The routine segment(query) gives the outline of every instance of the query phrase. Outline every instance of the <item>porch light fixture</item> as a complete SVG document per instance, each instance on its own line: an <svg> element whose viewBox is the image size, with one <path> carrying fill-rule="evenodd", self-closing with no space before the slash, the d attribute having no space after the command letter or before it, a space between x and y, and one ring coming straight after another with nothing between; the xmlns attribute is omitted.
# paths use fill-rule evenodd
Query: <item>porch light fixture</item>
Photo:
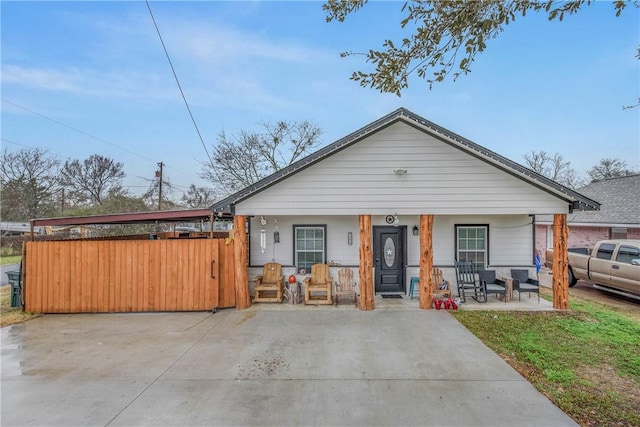
<svg viewBox="0 0 640 427"><path fill-rule="evenodd" d="M412 229L412 230L414 236L418 236L419 234L419 230L417 226L418 225L414 225Z"/></svg>
<svg viewBox="0 0 640 427"><path fill-rule="evenodd" d="M393 173L397 175L403 175L407 174L407 169L403 169L399 168L393 170Z"/></svg>
<svg viewBox="0 0 640 427"><path fill-rule="evenodd" d="M399 218L397 213L394 213L393 221L393 225L397 227L400 223Z"/></svg>

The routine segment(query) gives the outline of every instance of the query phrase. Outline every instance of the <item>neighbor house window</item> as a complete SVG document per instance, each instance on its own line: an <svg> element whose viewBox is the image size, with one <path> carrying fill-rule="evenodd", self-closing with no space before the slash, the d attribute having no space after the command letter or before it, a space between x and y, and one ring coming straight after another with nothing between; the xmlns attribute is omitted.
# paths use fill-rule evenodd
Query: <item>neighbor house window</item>
<svg viewBox="0 0 640 427"><path fill-rule="evenodd" d="M299 274L309 273L312 265L319 263L326 263L326 225L294 225L294 234L295 238L294 247L294 261Z"/></svg>
<svg viewBox="0 0 640 427"><path fill-rule="evenodd" d="M621 227L612 227L611 229L610 236L611 234L611 239L627 239L627 228Z"/></svg>
<svg viewBox="0 0 640 427"><path fill-rule="evenodd" d="M472 261L477 269L485 269L489 262L488 245L489 236L488 229L488 225L456 225L455 229L456 233L456 259L459 261Z"/></svg>

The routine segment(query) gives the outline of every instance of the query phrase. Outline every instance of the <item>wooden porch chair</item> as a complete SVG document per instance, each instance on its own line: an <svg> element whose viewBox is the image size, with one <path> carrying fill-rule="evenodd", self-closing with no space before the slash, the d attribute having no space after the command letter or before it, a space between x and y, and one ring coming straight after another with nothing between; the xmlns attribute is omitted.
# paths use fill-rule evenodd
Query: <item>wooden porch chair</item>
<svg viewBox="0 0 640 427"><path fill-rule="evenodd" d="M446 297L451 298L450 282L444 279L442 270L434 266L432 270L432 275L434 286L434 297L437 296L444 298ZM411 299L418 297L420 292L419 279L418 277L412 277L411 279L409 295Z"/></svg>
<svg viewBox="0 0 640 427"><path fill-rule="evenodd" d="M349 268L343 268L338 271L338 281L336 282L336 286L334 298L334 304L338 306L338 298L341 296L352 296L355 304L357 305L357 295L356 284L354 281L354 277L353 271Z"/></svg>
<svg viewBox="0 0 640 427"><path fill-rule="evenodd" d="M450 282L444 279L442 270L433 266L433 273L432 271L433 276L434 290L434 296L438 295L444 298L451 298Z"/></svg>
<svg viewBox="0 0 640 427"><path fill-rule="evenodd" d="M254 278L254 302L281 302L283 299L284 281L284 277L282 274L282 268L279 263L271 262L263 265L263 274Z"/></svg>
<svg viewBox="0 0 640 427"><path fill-rule="evenodd" d="M332 304L332 293L333 281L329 273L329 266L326 264L314 264L311 268L311 276L304 279L304 285L305 304Z"/></svg>

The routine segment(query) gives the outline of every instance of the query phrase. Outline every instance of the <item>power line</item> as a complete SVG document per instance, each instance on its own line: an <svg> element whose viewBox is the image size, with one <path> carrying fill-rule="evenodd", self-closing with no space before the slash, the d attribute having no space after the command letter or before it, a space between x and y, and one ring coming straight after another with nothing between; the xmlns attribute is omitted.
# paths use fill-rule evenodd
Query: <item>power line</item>
<svg viewBox="0 0 640 427"><path fill-rule="evenodd" d="M158 163L154 160L110 142L69 125L40 113L18 104L3 97L1 102L5 102L30 113L55 123L59 125L84 135L103 143L107 144L134 155L138 157L153 163ZM181 173L186 173L174 167L166 165L166 167ZM22 145L14 142L6 141L18 145ZM34 148L34 147L25 146L25 147ZM60 156L60 157L69 158L69 157Z"/></svg>
<svg viewBox="0 0 640 427"><path fill-rule="evenodd" d="M141 158L155 163L155 161L142 155L98 137L76 128L32 110L26 107L20 105L5 98L2 98L2 101L10 104L23 110L55 123L69 129L101 142L106 144L112 146Z"/></svg>
<svg viewBox="0 0 640 427"><path fill-rule="evenodd" d="M166 56L172 71L179 90L184 102L192 121L201 143L207 156L209 160L210 164L213 164L212 160L197 124L193 115L181 86L167 49L164 42L155 19L153 14L148 0L145 0L152 20Z"/></svg>
<svg viewBox="0 0 640 427"><path fill-rule="evenodd" d="M39 147L29 145L20 143L4 138L0 137L0 141L14 145L31 149L39 149ZM66 156L53 152L47 148L43 148L47 153L60 158L67 160L72 160L71 156ZM177 187L189 190L190 186L186 185L170 183L170 187ZM139 176L136 176L136 178L151 181L151 179ZM173 169L177 170L178 169L168 166L163 163L164 167ZM138 187L147 188L147 186L138 186ZM129 187L135 187L137 186L126 186Z"/></svg>
<svg viewBox="0 0 640 427"><path fill-rule="evenodd" d="M27 148L33 149L37 149L39 148L28 145L9 140L5 138L0 138L1 141L11 144ZM54 156L62 158L67 160L71 160L71 157L60 155L56 153L52 152L47 149L45 149L47 152Z"/></svg>

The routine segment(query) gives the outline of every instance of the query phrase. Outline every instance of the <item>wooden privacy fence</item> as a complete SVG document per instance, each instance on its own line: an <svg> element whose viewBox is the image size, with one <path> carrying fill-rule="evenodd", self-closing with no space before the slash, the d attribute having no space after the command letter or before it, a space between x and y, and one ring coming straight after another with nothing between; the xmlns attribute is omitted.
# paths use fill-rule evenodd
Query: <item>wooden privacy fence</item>
<svg viewBox="0 0 640 427"><path fill-rule="evenodd" d="M46 313L117 312L200 311L235 306L235 285L233 259L233 242L222 239L172 239L168 240L57 241L26 242L23 266L23 296L26 311Z"/></svg>

